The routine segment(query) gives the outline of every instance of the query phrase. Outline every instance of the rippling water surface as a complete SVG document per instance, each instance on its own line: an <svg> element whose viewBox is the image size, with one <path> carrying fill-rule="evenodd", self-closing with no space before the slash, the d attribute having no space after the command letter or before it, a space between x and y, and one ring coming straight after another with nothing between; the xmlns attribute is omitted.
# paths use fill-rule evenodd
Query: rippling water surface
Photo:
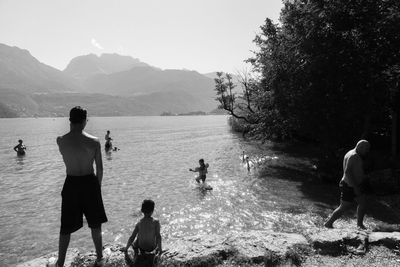
<svg viewBox="0 0 400 267"><path fill-rule="evenodd" d="M104 242L126 242L136 221L141 217L140 206L143 199L150 198L156 202L155 216L161 220L163 238L200 234L222 234L249 229L276 229L292 232L313 225L318 219L319 208L304 197L297 182L284 179L260 179L253 171L248 172L239 157L243 150L249 151L249 145L230 132L226 116L199 116L195 117L134 117L90 118L86 131L100 138L103 147L106 130L110 130L114 143L121 150L110 155L103 154L104 168L103 197L109 222L103 225ZM55 141L57 136L69 130L68 120L64 118L0 119L0 239L0 265L11 265L57 250L60 221L61 191L65 177L65 169ZM202 191L194 182L195 174L187 170L197 166L199 158L204 158L210 165L207 181L214 189L209 191ZM93 248L87 224L72 236L70 246L84 250ZM12 149L20 137L27 147L27 155L21 159L17 157ZM282 160L282 156L269 151L257 151L253 149L253 153L267 154L278 157L274 161Z"/></svg>

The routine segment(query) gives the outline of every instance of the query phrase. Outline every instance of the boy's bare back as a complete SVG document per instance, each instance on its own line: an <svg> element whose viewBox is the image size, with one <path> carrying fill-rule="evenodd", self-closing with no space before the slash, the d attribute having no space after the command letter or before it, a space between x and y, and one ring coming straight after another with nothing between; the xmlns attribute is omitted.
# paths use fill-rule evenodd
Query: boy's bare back
<svg viewBox="0 0 400 267"><path fill-rule="evenodd" d="M137 223L135 227L138 233L137 239L138 241L139 248L140 248L146 251L153 251L157 246L157 238L160 234L160 225L159 221L154 219L151 217L144 217Z"/></svg>

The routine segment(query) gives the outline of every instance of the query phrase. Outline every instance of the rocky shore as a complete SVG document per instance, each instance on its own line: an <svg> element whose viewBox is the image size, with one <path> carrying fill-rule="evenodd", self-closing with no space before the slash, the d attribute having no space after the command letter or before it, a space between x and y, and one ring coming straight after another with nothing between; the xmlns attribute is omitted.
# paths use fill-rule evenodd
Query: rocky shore
<svg viewBox="0 0 400 267"><path fill-rule="evenodd" d="M219 235L197 236L165 240L163 248L165 251L162 256L161 266L271 266L341 266L345 265L354 266L391 266L400 265L400 254L398 250L400 246L400 232L382 232L360 231L352 229L322 229L308 236L292 233L282 233L270 231L251 231L224 236ZM124 255L121 251L123 244L106 244L104 247L105 267L123 266L129 266L126 262ZM92 266L96 257L94 252L81 252L77 249L69 249L67 254L66 267L85 266ZM49 258L56 257L56 252L49 254L18 265L20 267L45 266Z"/></svg>

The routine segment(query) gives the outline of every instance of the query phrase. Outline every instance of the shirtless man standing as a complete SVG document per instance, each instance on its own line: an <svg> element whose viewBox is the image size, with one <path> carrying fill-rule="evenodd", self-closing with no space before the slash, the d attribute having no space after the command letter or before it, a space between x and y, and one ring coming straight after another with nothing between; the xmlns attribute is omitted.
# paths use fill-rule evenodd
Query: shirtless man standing
<svg viewBox="0 0 400 267"><path fill-rule="evenodd" d="M368 141L364 140L360 140L357 144L355 148L347 152L343 161L343 176L339 184L340 190L341 190L340 205L331 215L329 219L325 224L325 227L329 228L333 228L333 224L338 218L342 216L344 212L350 208L355 200L358 204L357 211L357 226L362 229L366 229L363 223L365 213L366 197L361 185L365 178L363 167L363 157L366 156L370 149L370 145Z"/></svg>
<svg viewBox="0 0 400 267"><path fill-rule="evenodd" d="M61 193L62 197L61 225L59 241L59 250L58 259L56 265L62 267L64 263L67 249L69 244L71 234L79 229L83 226L83 213L89 225L97 256L95 266L101 266L103 262L102 245L101 224L107 221L102 199L101 190L101 184L103 176L103 170L100 141L95 137L83 131L87 122L87 111L78 106L71 109L70 114L70 132L57 138L57 143L65 164L67 176ZM93 165L94 161L96 165L96 176L94 173Z"/></svg>

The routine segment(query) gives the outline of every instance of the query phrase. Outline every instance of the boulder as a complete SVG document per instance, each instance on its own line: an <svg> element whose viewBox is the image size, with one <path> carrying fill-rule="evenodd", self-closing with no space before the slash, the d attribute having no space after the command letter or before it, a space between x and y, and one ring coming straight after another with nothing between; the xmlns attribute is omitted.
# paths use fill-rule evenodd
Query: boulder
<svg viewBox="0 0 400 267"><path fill-rule="evenodd" d="M227 238L223 236L217 235L204 236L198 235L199 236L185 237L178 239L169 239L163 247L164 252L162 256L162 266L214 266L222 262L226 257L230 250L229 246L225 242Z"/></svg>
<svg viewBox="0 0 400 267"><path fill-rule="evenodd" d="M57 258L58 252L54 252L43 256L24 263L18 264L17 267L39 267L46 266L50 259L51 260L56 260ZM79 250L74 248L72 248L67 250L67 253L64 266L71 266L72 264L79 255Z"/></svg>
<svg viewBox="0 0 400 267"><path fill-rule="evenodd" d="M104 267L116 267L118 266L123 267L128 266L125 260L125 254L121 250L124 246L121 244L107 244L103 246ZM96 254L94 251L83 254L78 255L71 264L70 267L88 267L93 265L96 259ZM70 266L65 264L66 267Z"/></svg>
<svg viewBox="0 0 400 267"><path fill-rule="evenodd" d="M315 249L321 254L338 255L348 251L358 253L356 254L365 253L366 248L367 232L363 231L356 231L349 229L328 229L314 234L309 237L312 247ZM353 250L355 246L357 249Z"/></svg>
<svg viewBox="0 0 400 267"><path fill-rule="evenodd" d="M391 249L400 246L400 232L391 232L393 233L387 232L372 232L368 237L368 243L371 245L382 245L386 247Z"/></svg>
<svg viewBox="0 0 400 267"><path fill-rule="evenodd" d="M299 234L289 233L283 233L268 231L250 231L238 234L229 238L227 242L238 258L249 260L255 263L259 263L271 261L274 262L280 262L288 260L297 260L289 258L297 257L296 251L303 251L308 249L309 245L305 237Z"/></svg>

